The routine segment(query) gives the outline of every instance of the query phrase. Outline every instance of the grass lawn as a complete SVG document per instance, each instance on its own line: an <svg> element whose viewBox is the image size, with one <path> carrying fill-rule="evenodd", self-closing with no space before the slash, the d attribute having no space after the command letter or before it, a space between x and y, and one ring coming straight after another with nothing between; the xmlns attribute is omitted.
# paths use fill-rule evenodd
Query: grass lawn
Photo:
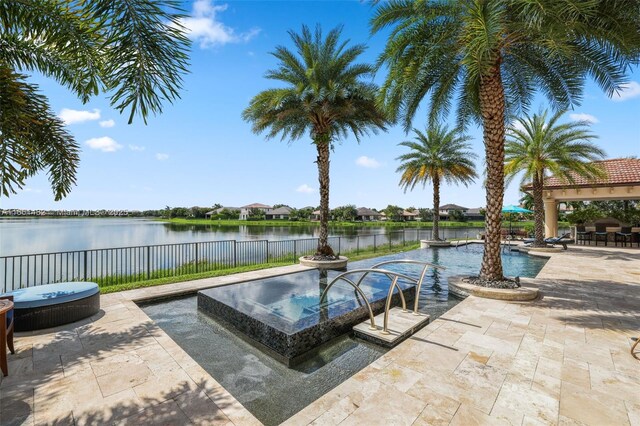
<svg viewBox="0 0 640 426"><path fill-rule="evenodd" d="M186 218L175 218L173 219L157 219L159 220L175 224L186 225L231 226L277 226L286 227L309 226L319 226L319 222L315 221L262 220L258 221L234 220L184 219ZM376 222L347 222L329 221L329 227L373 227L422 228L432 228L433 222L421 222L417 221L403 222L380 221ZM448 221L440 221L439 226L443 228L455 227L456 228L464 228L469 227L480 228L484 227L484 221L478 221L456 222ZM534 221L513 221L512 226L516 227L533 226ZM558 222L559 227L569 227L569 222ZM503 228L510 226L508 220L503 220Z"/></svg>
<svg viewBox="0 0 640 426"><path fill-rule="evenodd" d="M172 219L158 219L160 220L175 224L194 225L225 226L281 226L285 227L308 226L319 226L319 222L315 221L299 221L277 220L246 221L244 220L221 220L195 219L176 218ZM374 222L351 222L329 221L329 227L392 227L405 228L409 227L428 228L432 228L432 222L420 222L416 221L404 222L380 221ZM440 221L440 227L483 227L485 223L480 221L458 222Z"/></svg>
<svg viewBox="0 0 640 426"><path fill-rule="evenodd" d="M216 270L212 271L179 275L154 279L115 284L108 284L108 278L98 281L101 293L104 294L134 289L161 285L195 280L235 274L245 272L282 266L293 265L289 259L288 261L274 262L256 265L244 266L233 268ZM354 261L408 251L419 248L419 243L408 243L404 246L401 245L388 247L388 245L378 247L375 251L373 249L365 250L360 250L359 253L351 252L342 253L340 254L349 257L350 261Z"/></svg>

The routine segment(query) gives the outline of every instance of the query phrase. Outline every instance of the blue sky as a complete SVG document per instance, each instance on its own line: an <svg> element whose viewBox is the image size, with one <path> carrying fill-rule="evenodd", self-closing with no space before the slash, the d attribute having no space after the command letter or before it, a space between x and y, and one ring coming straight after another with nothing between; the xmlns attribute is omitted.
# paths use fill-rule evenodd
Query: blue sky
<svg viewBox="0 0 640 426"><path fill-rule="evenodd" d="M127 118L110 108L106 97L96 97L85 105L55 82L35 75L33 79L50 99L53 109L69 122L68 128L82 147L77 185L66 199L55 202L45 175L33 177L19 194L0 199L0 208L47 209L159 209L167 206L208 206L218 203L228 206L240 206L255 202L270 204L282 203L297 207L319 205L315 149L306 138L290 144L252 134L249 125L241 119L241 112L256 93L275 85L262 77L276 63L269 53L278 45L291 46L286 30L319 24L326 30L343 24L343 37L370 46L360 61L373 62L384 46L385 34L370 35L368 22L372 14L371 6L359 1L201 1L186 2L185 7L192 17L185 23L192 29L191 73L186 77L181 99L173 105L167 104L162 115L150 118L147 126L139 119L132 125L126 125ZM397 144L410 138L397 126L384 133L364 138L359 146L353 138L342 140L331 157L331 208L347 204L379 208L392 204L403 206L427 207L431 205L432 193L429 187L405 193L398 187L397 156L404 152ZM568 113L593 122L592 131L600 136L597 142L610 157L640 156L640 71L636 67L630 75L630 83L617 99L610 99L592 82L587 83L583 104ZM467 187L444 186L441 191L441 202L473 207L484 206L485 194L480 182ZM482 170L483 147L480 128L470 128L469 133ZM515 204L520 196L516 180L505 193L505 204ZM414 126L424 128L424 121L419 112ZM531 108L535 111L547 104L541 100ZM383 77L381 73L376 79L379 84Z"/></svg>

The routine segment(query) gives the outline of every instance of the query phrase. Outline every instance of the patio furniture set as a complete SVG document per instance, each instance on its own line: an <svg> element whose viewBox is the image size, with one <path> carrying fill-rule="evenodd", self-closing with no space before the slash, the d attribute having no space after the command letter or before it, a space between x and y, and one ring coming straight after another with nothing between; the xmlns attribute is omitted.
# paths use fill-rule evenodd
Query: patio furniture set
<svg viewBox="0 0 640 426"><path fill-rule="evenodd" d="M584 245L594 242L597 247L599 242L603 242L606 247L609 242L613 242L617 247L619 242L624 248L628 244L631 248L635 242L639 248L640 246L640 227L630 227L626 226L620 227L611 227L604 225L596 225L591 227L581 226L576 226L576 243Z"/></svg>

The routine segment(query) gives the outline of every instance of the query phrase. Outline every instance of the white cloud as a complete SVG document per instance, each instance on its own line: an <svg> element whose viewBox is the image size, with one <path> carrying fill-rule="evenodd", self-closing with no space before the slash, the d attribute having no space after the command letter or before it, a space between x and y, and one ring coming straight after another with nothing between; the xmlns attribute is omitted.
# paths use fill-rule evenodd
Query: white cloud
<svg viewBox="0 0 640 426"><path fill-rule="evenodd" d="M99 150L105 152L114 152L122 148L122 146L110 137L101 137L99 138L94 138L90 139L85 142L91 149Z"/></svg>
<svg viewBox="0 0 640 426"><path fill-rule="evenodd" d="M168 159L169 157L169 155L164 153L156 153L156 159L160 161L163 161Z"/></svg>
<svg viewBox="0 0 640 426"><path fill-rule="evenodd" d="M612 101L623 101L640 96L640 83L634 81L629 82L629 83L622 85L619 91L611 96Z"/></svg>
<svg viewBox="0 0 640 426"><path fill-rule="evenodd" d="M204 49L218 45L222 45L230 43L247 42L257 35L261 29L254 28L244 33L237 34L234 29L226 26L217 19L217 14L226 10L228 6L227 4L217 6L213 4L212 0L196 0L193 5L192 15L181 19L180 24L186 28L187 35L196 42L198 42L200 47Z"/></svg>
<svg viewBox="0 0 640 426"><path fill-rule="evenodd" d="M365 156L360 156L355 161L356 165L367 168L379 168L381 165L378 161L373 158L372 158Z"/></svg>
<svg viewBox="0 0 640 426"><path fill-rule="evenodd" d="M585 121L594 124L599 122L599 120L594 116L589 114L583 113L573 113L569 115L572 120L577 121Z"/></svg>
<svg viewBox="0 0 640 426"><path fill-rule="evenodd" d="M145 150L146 148L144 146L132 145L128 145L128 147L131 151L135 151L140 152Z"/></svg>
<svg viewBox="0 0 640 426"><path fill-rule="evenodd" d="M76 110L65 108L58 114L59 118L63 120L65 124L69 125L70 124L78 123L100 119L100 109L94 109L93 111L81 110Z"/></svg>
<svg viewBox="0 0 640 426"><path fill-rule="evenodd" d="M311 193L315 192L315 189L306 184L301 184L296 190L296 192L305 193Z"/></svg>
<svg viewBox="0 0 640 426"><path fill-rule="evenodd" d="M100 121L99 123L100 127L105 128L110 128L115 126L115 122L113 119L109 119L109 120Z"/></svg>

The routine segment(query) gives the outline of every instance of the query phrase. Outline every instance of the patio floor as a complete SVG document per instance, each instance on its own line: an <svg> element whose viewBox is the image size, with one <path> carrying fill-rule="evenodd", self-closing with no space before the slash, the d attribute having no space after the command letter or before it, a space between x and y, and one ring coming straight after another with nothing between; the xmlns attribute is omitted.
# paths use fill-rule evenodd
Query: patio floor
<svg viewBox="0 0 640 426"><path fill-rule="evenodd" d="M640 335L640 249L572 247L566 252L554 253L535 281L545 296L539 301L518 303L470 297L394 349L289 419L287 424L447 424L458 425L491 424L640 425L640 362L630 356L631 337ZM65 327L16 337L17 355L9 355L10 375L0 382L0 424L234 424L258 424L257 420L215 381L142 312L133 301L303 269L299 265L224 277L181 283L102 296L102 312L91 319Z"/></svg>

